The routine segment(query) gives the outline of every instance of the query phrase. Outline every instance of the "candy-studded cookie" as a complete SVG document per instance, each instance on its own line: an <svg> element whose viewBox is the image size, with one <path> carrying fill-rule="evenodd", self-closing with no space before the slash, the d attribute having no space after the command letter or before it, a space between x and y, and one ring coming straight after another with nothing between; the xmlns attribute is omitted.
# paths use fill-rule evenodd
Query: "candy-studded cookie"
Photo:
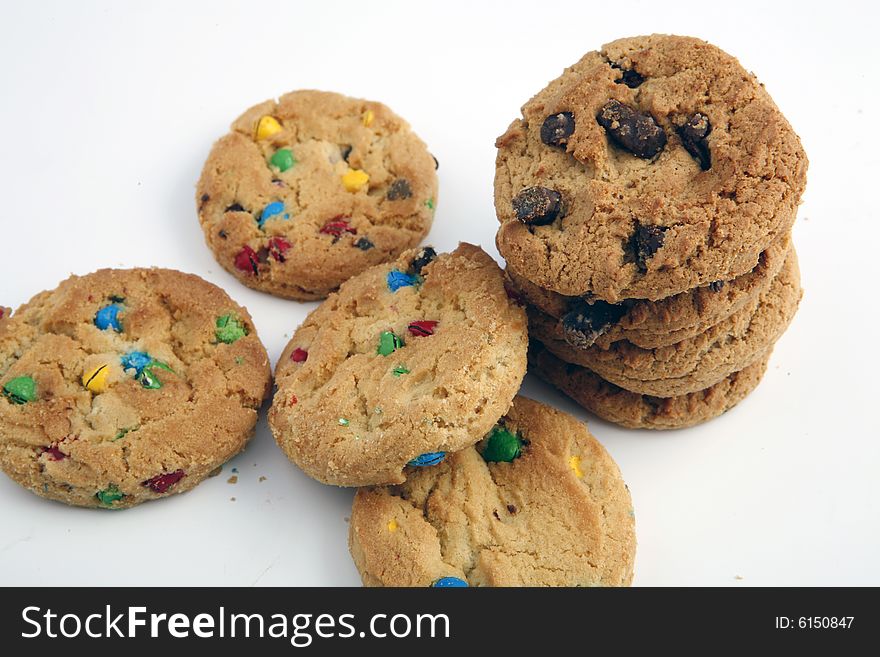
<svg viewBox="0 0 880 657"><path fill-rule="evenodd" d="M412 472L402 486L359 489L352 508L349 543L354 561L366 586L625 586L631 583L636 545L631 498L616 464L585 426L571 416L534 401L518 396L507 413L479 444L451 455L439 466Z"/></svg>
<svg viewBox="0 0 880 657"><path fill-rule="evenodd" d="M253 432L259 407L270 390L269 360L248 313L217 287L193 275L162 269L105 270L64 281L56 290L40 293L0 324L0 467L14 480L41 496L79 506L117 509L191 489L245 446Z"/></svg>
<svg viewBox="0 0 880 657"><path fill-rule="evenodd" d="M612 304L627 298L660 299L752 271L762 253L791 227L806 182L807 159L798 138L760 83L733 58L715 47L693 38L656 35L618 40L583 57L522 107L522 114L498 140L494 203L501 225L496 242L510 269L544 288L570 296L589 295Z"/></svg>
<svg viewBox="0 0 880 657"><path fill-rule="evenodd" d="M419 243L431 226L437 200L436 161L407 123L382 104L319 91L296 91L252 107L233 122L231 132L214 144L197 187L198 216L208 244L223 267L248 286L283 297L306 300L322 298L352 276L373 265L386 262Z"/></svg>
<svg viewBox="0 0 880 657"><path fill-rule="evenodd" d="M697 335L756 301L770 286L782 267L790 247L789 235L785 235L772 244L760 257L758 265L751 271L730 281L719 281L654 302L632 299L615 304L581 297L568 297L539 287L508 269L506 273L508 287L514 295L556 321L555 334L562 337L571 347L586 348L595 344L606 350L614 342L625 340L639 347L650 348L671 345Z"/></svg>
<svg viewBox="0 0 880 657"><path fill-rule="evenodd" d="M764 354L759 360L740 371L735 372L708 388L687 394L663 398L633 393L606 381L587 368L564 362L545 349L540 343L533 341L529 348L529 370L567 395L582 406L602 418L628 428L642 428L660 430L690 427L717 417L734 407L756 388L765 373L770 353Z"/></svg>
<svg viewBox="0 0 880 657"><path fill-rule="evenodd" d="M462 243L453 253L436 255L430 247L407 251L394 262L374 267L348 281L305 319L285 349L276 368L277 389L270 414L270 427L284 452L309 475L325 483L352 486L401 482L415 470L433 467L452 453L478 442L508 408L521 383L526 367L527 333L524 311L506 297L502 273L496 263L478 247Z"/></svg>
<svg viewBox="0 0 880 657"><path fill-rule="evenodd" d="M796 311L802 294L796 253L792 247L781 270L768 289L753 303L696 336L671 345L652 348L639 347L625 340L615 342L605 349L595 345L583 349L574 347L559 334L557 321L533 309L528 310L530 334L545 345L548 350L564 361L585 366L603 378L627 390L641 394L663 397L678 396L702 390L757 361L771 347L787 328Z"/></svg>

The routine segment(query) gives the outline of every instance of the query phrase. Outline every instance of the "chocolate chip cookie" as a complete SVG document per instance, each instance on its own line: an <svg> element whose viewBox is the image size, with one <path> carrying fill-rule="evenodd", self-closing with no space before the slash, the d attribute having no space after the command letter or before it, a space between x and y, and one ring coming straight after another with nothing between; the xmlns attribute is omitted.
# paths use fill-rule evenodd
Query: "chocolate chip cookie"
<svg viewBox="0 0 880 657"><path fill-rule="evenodd" d="M437 201L436 161L406 123L383 104L320 91L296 91L247 109L232 125L232 131L215 144L205 164L196 192L199 219L207 242L222 266L246 285L286 298L309 300L324 298L345 280L375 264L390 261L406 249L417 245L430 229Z"/></svg>
<svg viewBox="0 0 880 657"><path fill-rule="evenodd" d="M316 480L342 486L399 483L421 467L433 467L451 453L476 443L509 407L526 370L527 330L524 312L506 296L501 269L481 248L463 243L454 252L437 255L430 247L407 251L392 263L377 266L351 279L307 317L294 334L276 368L277 391L270 413L270 425L277 441L290 459Z"/></svg>
<svg viewBox="0 0 880 657"><path fill-rule="evenodd" d="M639 347L625 340L614 342L606 350L596 345L585 348L572 347L557 331L558 322L532 308L528 309L530 335L545 345L548 350L564 361L586 367L605 379L631 392L662 397L672 397L703 390L755 362L772 346L785 330L796 312L801 296L800 280L796 254L791 248L781 271L774 279L768 290L753 303L696 336L671 345L652 348Z"/></svg>
<svg viewBox="0 0 880 657"><path fill-rule="evenodd" d="M79 506L117 509L191 489L243 448L253 433L259 408L270 389L270 363L248 313L219 288L195 276L164 269L106 270L62 282L56 290L40 293L0 325L0 467L9 477L41 496Z"/></svg>
<svg viewBox="0 0 880 657"><path fill-rule="evenodd" d="M613 460L583 424L571 416L534 401L518 396L508 412L481 442L449 456L446 461L436 467L413 472L403 485L384 488L367 488L357 491L352 509L349 542L354 561L366 586L626 586L631 583L636 545L631 497Z"/></svg>
<svg viewBox="0 0 880 657"><path fill-rule="evenodd" d="M539 286L569 296L589 295L612 304L628 298L656 300L749 273L772 243L790 230L806 180L807 159L797 136L761 84L732 57L704 41L686 37L656 35L618 40L586 55L522 107L522 114L496 142L498 149L495 183L495 203L500 225L496 244L513 272Z"/></svg>
<svg viewBox="0 0 880 657"><path fill-rule="evenodd" d="M540 287L510 270L506 270L507 284L513 294L545 315L558 321L553 332L574 347L585 348L595 344L604 349L617 341L626 340L640 347L651 348L670 345L695 336L757 300L760 295L767 290L782 267L790 246L789 236L785 235L772 244L760 257L758 265L751 271L730 281L720 281L654 302L633 299L614 304L582 297L567 297Z"/></svg>
<svg viewBox="0 0 880 657"><path fill-rule="evenodd" d="M755 389L764 375L770 356L769 351L752 364L742 370L735 372L708 388L687 394L664 398L633 393L606 381L587 368L564 362L545 349L539 342L533 340L529 348L529 371L560 390L586 409L604 419L628 428L664 430L691 427L719 416L734 407Z"/></svg>

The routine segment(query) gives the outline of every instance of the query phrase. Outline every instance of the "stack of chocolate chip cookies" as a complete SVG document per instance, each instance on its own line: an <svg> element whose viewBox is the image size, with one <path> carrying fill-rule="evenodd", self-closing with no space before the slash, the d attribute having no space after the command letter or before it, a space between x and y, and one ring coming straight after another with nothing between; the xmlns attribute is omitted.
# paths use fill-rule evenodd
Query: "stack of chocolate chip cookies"
<svg viewBox="0 0 880 657"><path fill-rule="evenodd" d="M500 224L496 243L507 264L508 292L526 306L529 321L531 370L601 417L628 427L667 429L690 426L722 414L759 384L774 344L790 323L801 297L798 264L789 235L806 181L807 159L798 138L760 83L731 56L696 38L657 35L619 40L585 56L524 105L521 115L499 139L494 199Z"/></svg>

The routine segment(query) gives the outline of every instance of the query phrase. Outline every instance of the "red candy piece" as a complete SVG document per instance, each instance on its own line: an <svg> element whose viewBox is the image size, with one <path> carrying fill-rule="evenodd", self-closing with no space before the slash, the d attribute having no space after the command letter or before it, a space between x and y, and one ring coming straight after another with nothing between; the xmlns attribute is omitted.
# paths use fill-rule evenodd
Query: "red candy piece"
<svg viewBox="0 0 880 657"><path fill-rule="evenodd" d="M292 353L290 357L291 361L299 363L306 361L308 357L308 352L305 350L300 348L296 348Z"/></svg>
<svg viewBox="0 0 880 657"><path fill-rule="evenodd" d="M290 406L294 405L298 403L298 399L296 395L292 394L290 398L289 404Z"/></svg>
<svg viewBox="0 0 880 657"><path fill-rule="evenodd" d="M45 447L41 450L41 454L47 454L48 459L52 461L60 461L68 457L67 455L60 451L60 449L55 445L51 445L53 446Z"/></svg>
<svg viewBox="0 0 880 657"><path fill-rule="evenodd" d="M357 234L357 230L351 226L346 217L340 215L327 222L319 231L319 233L332 235L334 237L334 241L339 239L343 233Z"/></svg>
<svg viewBox="0 0 880 657"><path fill-rule="evenodd" d="M251 274L255 276L259 274L258 265L258 258L256 253L250 246L245 245L239 253L235 256L234 263L236 268L248 274Z"/></svg>
<svg viewBox="0 0 880 657"><path fill-rule="evenodd" d="M285 238L278 236L271 238L268 242L268 249L269 253L277 262L285 262L285 252L290 249L291 245Z"/></svg>
<svg viewBox="0 0 880 657"><path fill-rule="evenodd" d="M434 334L434 330L439 322L430 320L421 320L412 322L408 326L409 333L415 336L429 336Z"/></svg>
<svg viewBox="0 0 880 657"><path fill-rule="evenodd" d="M174 472L158 475L141 483L141 485L150 488L153 492L160 493L164 493L172 486L185 477L185 473L182 469Z"/></svg>

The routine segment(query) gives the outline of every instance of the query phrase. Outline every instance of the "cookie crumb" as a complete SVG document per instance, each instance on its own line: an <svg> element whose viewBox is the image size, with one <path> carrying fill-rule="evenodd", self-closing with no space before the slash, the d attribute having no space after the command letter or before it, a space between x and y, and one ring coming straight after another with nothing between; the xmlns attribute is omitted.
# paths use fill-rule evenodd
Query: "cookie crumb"
<svg viewBox="0 0 880 657"><path fill-rule="evenodd" d="M228 484L236 484L238 480L238 476L234 475L230 477L229 477L227 481Z"/></svg>
<svg viewBox="0 0 880 657"><path fill-rule="evenodd" d="M258 480L260 482L266 481L267 479L267 477L265 476L260 476Z"/></svg>

